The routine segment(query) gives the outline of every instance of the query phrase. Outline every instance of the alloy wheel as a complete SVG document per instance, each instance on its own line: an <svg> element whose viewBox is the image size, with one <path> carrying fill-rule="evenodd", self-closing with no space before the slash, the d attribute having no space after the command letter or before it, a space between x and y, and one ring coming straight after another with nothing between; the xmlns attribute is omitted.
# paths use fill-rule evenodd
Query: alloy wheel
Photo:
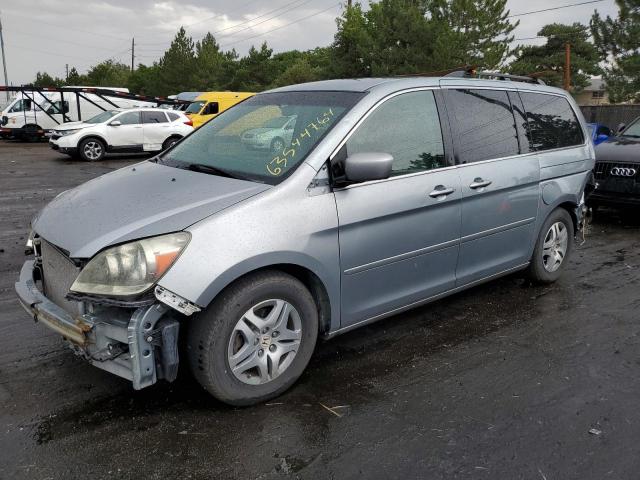
<svg viewBox="0 0 640 480"><path fill-rule="evenodd" d="M545 237L543 245L543 254L542 258L544 267L548 272L555 272L561 265L564 260L567 251L568 243L568 234L566 226L563 222L555 222L549 229Z"/></svg>

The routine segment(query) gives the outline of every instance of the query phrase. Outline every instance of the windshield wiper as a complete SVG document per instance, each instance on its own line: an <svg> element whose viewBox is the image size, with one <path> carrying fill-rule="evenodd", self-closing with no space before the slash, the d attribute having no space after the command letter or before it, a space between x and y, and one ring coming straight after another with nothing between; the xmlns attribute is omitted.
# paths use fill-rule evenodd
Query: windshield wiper
<svg viewBox="0 0 640 480"><path fill-rule="evenodd" d="M212 166L203 164L191 163L186 166L186 169L197 172L211 174L225 177L229 178L240 179L245 179L237 175L233 174L225 170Z"/></svg>

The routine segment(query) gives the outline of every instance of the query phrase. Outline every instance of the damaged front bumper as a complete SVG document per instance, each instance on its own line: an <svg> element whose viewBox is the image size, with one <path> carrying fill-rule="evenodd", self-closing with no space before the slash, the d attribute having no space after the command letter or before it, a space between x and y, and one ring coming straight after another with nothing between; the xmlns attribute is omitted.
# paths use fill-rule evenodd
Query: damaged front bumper
<svg viewBox="0 0 640 480"><path fill-rule="evenodd" d="M128 308L92 305L87 309L88 313L74 315L49 300L39 289L33 274L37 271L35 260L29 260L23 265L19 280L14 286L20 302L35 321L62 335L69 343L76 353L95 366L131 381L135 389L141 389L156 383L158 379L175 380L178 369L178 334L180 325L172 310L166 304L158 302L140 308Z"/></svg>

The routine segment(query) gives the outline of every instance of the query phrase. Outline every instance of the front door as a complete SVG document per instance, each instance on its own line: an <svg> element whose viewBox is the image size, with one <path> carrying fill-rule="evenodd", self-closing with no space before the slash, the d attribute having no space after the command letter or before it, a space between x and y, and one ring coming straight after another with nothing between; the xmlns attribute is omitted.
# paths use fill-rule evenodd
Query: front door
<svg viewBox="0 0 640 480"><path fill-rule="evenodd" d="M444 90L455 146L455 152L462 188L462 222L460 254L456 276L458 287L524 265L529 261L532 241L534 236L540 193L539 181L540 175L538 156L528 151L528 144L519 141L518 130L527 127L517 95L503 90L453 88ZM510 97L514 100L514 109Z"/></svg>
<svg viewBox="0 0 640 480"><path fill-rule="evenodd" d="M421 301L454 287L460 233L461 191L457 170L450 165L445 150L436 101L432 89L398 94L380 103L359 126L333 160L332 168L348 155L361 152L382 152L391 154L394 158L392 175L389 179L352 185L335 191L339 220L339 233L341 268L342 325L346 326L379 316Z"/></svg>
<svg viewBox="0 0 640 480"><path fill-rule="evenodd" d="M142 150L143 136L143 131L139 111L127 111L113 118L112 122L108 123L108 138L111 148L116 151L138 151ZM121 124L114 126L109 124L118 120Z"/></svg>

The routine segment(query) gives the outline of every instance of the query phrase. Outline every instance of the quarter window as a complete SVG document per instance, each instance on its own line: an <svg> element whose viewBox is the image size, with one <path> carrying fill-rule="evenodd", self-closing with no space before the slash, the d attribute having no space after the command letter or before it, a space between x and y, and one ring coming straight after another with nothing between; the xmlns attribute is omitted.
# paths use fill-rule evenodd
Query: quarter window
<svg viewBox="0 0 640 480"><path fill-rule="evenodd" d="M581 126L574 112L566 98L559 96L531 93L520 93L527 115L530 133L529 141L532 149L537 151L581 145L584 141Z"/></svg>
<svg viewBox="0 0 640 480"><path fill-rule="evenodd" d="M163 111L142 111L142 122L146 124L161 123L166 123L167 119Z"/></svg>
<svg viewBox="0 0 640 480"><path fill-rule="evenodd" d="M166 112L167 116L168 116L170 121L174 121L178 120L179 116L178 114L171 112Z"/></svg>
<svg viewBox="0 0 640 480"><path fill-rule="evenodd" d="M140 113L136 111L131 111L133 112L128 112L124 113L115 119L114 120L120 121L122 125L132 125L140 123Z"/></svg>
<svg viewBox="0 0 640 480"><path fill-rule="evenodd" d="M391 154L394 158L391 175L398 175L439 168L445 166L445 160L442 136L438 114L433 91L419 91L398 95L386 101L369 115L347 142L345 155L366 152L378 152Z"/></svg>
<svg viewBox="0 0 640 480"><path fill-rule="evenodd" d="M464 90L447 90L447 106L456 142L456 155L459 163L469 163L520 154L518 142L516 126L509 99L506 91L464 89Z"/></svg>

